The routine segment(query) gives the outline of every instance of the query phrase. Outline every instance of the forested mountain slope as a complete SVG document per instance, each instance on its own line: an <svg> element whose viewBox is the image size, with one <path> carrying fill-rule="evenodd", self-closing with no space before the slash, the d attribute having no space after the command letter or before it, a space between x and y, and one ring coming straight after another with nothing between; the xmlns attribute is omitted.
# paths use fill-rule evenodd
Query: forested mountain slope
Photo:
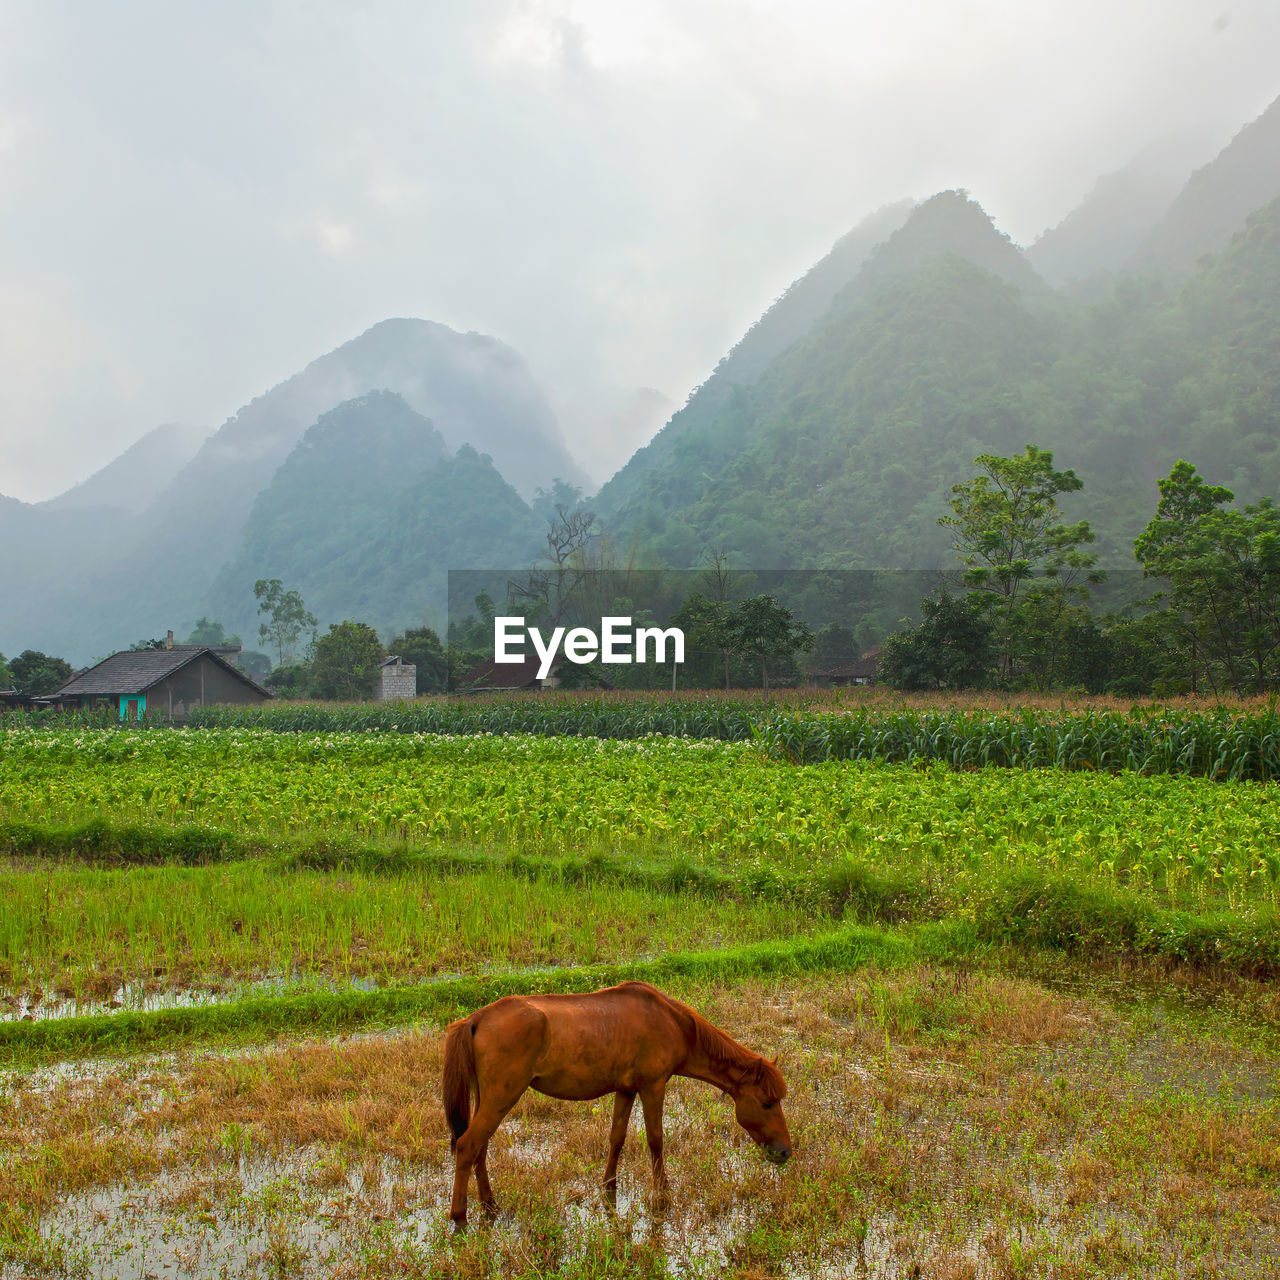
<svg viewBox="0 0 1280 1280"><path fill-rule="evenodd" d="M205 610L246 635L257 633L252 586L258 578L278 578L299 591L322 625L351 617L386 630L420 624L429 613L443 609L447 570L524 564L536 552L540 522L497 471L489 458L464 445L454 455L430 421L411 409L401 396L384 390L356 398L323 415L307 432L257 499L247 521L241 549L219 574Z"/></svg>
<svg viewBox="0 0 1280 1280"><path fill-rule="evenodd" d="M38 587L29 574L11 591L11 605L0 619L0 652L19 644L68 654L76 661L109 652L139 638L189 626L206 608L212 584L222 567L240 552L243 531L257 496L269 487L277 470L320 415L349 399L386 388L400 393L413 409L430 417L449 449L467 444L496 456L529 496L558 477L577 482L582 478L560 439L555 417L521 356L498 340L420 320L390 320L380 323L247 404L208 439L185 467L154 493L142 514L122 519L96 508L76 513L74 521L52 520L70 513L49 511L32 524L32 511L14 512L7 525L20 521L33 546L53 546L56 562L39 561Z"/></svg>
<svg viewBox="0 0 1280 1280"><path fill-rule="evenodd" d="M1058 465L1076 469L1086 483L1067 514L1092 520L1104 563L1132 569L1132 540L1150 518L1157 496L1154 482L1181 456L1197 462L1211 479L1232 485L1245 500L1280 491L1280 201L1258 212L1227 249L1180 286L1123 279L1113 296L1093 306L1045 295L1037 281L1022 289L957 253L913 254L905 271L883 272L881 286L844 310L837 305L808 336L778 357L751 387L737 388L713 419L682 432L653 459L642 478L622 471L600 497L619 534L636 542L648 559L689 566L709 548L724 549L740 567L924 567L949 564L948 539L935 520L946 512L950 486L971 476L973 457L982 452L1010 453L1030 442L1053 450ZM991 228L986 261L1000 261L1002 238ZM903 228L868 265L881 269ZM950 204L968 226L976 207Z"/></svg>
<svg viewBox="0 0 1280 1280"><path fill-rule="evenodd" d="M1194 172L1174 201L1162 221L1149 232L1127 265L1136 269L1189 271L1203 254L1220 252L1253 212L1280 196L1280 99L1275 100L1262 115L1244 127L1213 161Z"/></svg>
<svg viewBox="0 0 1280 1280"><path fill-rule="evenodd" d="M852 512L834 507L824 487L839 482L847 452L872 428L887 438L903 430L902 442L877 446L878 469L919 465L911 425L923 410L911 397L946 400L952 375L968 384L982 384L989 366L1022 365L1053 308L1053 295L976 203L960 192L945 192L924 203L872 254L807 336L781 353L753 385L730 387L713 413L698 412L701 393L601 491L596 504L604 519L672 565L690 564L705 546L731 546L746 562L767 567L846 563L855 543L874 558L854 553L854 564L879 557L871 528L857 528ZM921 497L930 486L893 470L887 480L897 499L892 518L907 516L902 503L918 489ZM881 533L888 517L875 486L864 493ZM910 386L906 402L886 409L904 378ZM791 509L781 528L775 522L783 505ZM945 350L934 352L929 345L940 334ZM758 520L751 513L763 502L767 509ZM901 308L912 315L899 323Z"/></svg>
<svg viewBox="0 0 1280 1280"><path fill-rule="evenodd" d="M1079 205L1058 224L1047 230L1026 249L1027 260L1046 281L1055 286L1078 285L1094 281L1100 274L1119 272L1137 251L1145 236L1162 220L1187 178L1186 170L1173 171L1167 164L1144 163L1140 160L1098 179Z"/></svg>

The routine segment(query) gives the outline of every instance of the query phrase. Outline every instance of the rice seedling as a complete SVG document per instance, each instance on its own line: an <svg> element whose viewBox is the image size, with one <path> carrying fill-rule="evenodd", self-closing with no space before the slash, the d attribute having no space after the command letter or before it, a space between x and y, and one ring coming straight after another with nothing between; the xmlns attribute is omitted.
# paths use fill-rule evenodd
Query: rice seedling
<svg viewBox="0 0 1280 1280"><path fill-rule="evenodd" d="M356 869L328 872L253 860L205 867L157 866L103 869L61 864L10 867L4 874L5 905L0 917L0 1004L23 1013L31 1004L137 1002L156 992L202 993L267 981L274 987L292 988L367 980L381 986L485 969L610 963L711 946L730 946L811 931L822 918L800 916L780 901L652 893L639 886L570 884L547 878L512 879L499 865L458 875L415 869L388 874Z"/></svg>

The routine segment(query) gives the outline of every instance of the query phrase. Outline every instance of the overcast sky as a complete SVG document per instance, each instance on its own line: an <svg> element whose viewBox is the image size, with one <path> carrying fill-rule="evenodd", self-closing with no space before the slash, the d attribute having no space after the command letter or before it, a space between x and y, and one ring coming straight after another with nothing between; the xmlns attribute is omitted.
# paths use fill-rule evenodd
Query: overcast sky
<svg viewBox="0 0 1280 1280"><path fill-rule="evenodd" d="M885 202L962 185L1021 243L1061 219L1097 177L1163 136L1190 138L1188 154L1201 163L1280 93L1280 5L1271 0L403 0L0 0L0 493L36 501L79 481L163 420L217 425L246 401L384 317L413 315L495 335L522 351L554 404L594 405L613 393L653 386L679 402L767 305L857 220ZM568 445L600 480L636 442L593 433Z"/></svg>

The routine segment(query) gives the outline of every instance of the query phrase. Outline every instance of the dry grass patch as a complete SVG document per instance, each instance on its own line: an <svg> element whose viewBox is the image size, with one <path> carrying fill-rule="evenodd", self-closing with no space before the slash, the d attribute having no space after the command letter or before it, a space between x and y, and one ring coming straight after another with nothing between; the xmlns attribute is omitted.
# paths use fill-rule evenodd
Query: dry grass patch
<svg viewBox="0 0 1280 1280"><path fill-rule="evenodd" d="M449 1145L437 1098L443 1038L434 1030L199 1059L33 1089L18 1085L0 1100L0 1202L12 1202L11 1249L29 1270L80 1220L55 1205L97 1188L135 1187L143 1206L119 1228L136 1241L176 1218L170 1234L231 1274L448 1277L740 1275L973 1277L1202 1275L1273 1276L1280 1262L1280 1123L1274 1097L1240 1092L1238 1080L1277 1063L1269 1052L1236 1047L1207 1031L1163 1025L1014 976L925 968L681 992L745 1043L781 1060L791 1088L786 1105L797 1154L781 1172L761 1161L718 1093L691 1080L672 1083L666 1134L675 1205L666 1217L649 1212L647 1160L638 1131L628 1140L616 1213L599 1196L610 1103L566 1104L529 1093L495 1135L489 1163L502 1214L459 1238L444 1230ZM1178 1080L1175 1059L1191 1049L1218 1071ZM1171 1084L1131 1068L1134 1053L1156 1062L1164 1046Z"/></svg>

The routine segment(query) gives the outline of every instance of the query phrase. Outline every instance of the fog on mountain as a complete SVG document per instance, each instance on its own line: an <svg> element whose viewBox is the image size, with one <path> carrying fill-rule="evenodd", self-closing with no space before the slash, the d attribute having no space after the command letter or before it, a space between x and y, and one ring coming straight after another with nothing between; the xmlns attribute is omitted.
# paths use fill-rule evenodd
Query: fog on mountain
<svg viewBox="0 0 1280 1280"><path fill-rule="evenodd" d="M1132 542L1150 517L1157 478L1186 456L1245 501L1280 492L1280 369L1280 101L1240 132L1215 159L1178 182L1138 166L1102 178L1081 206L1023 253L963 190L885 207L858 224L767 310L664 426L590 501L614 548L637 564L689 567L715 547L743 568L925 568L950 563L937 517L978 454L1044 446L1085 481L1071 514L1090 520L1103 566L1133 568ZM530 506L539 489L585 483L548 403L520 354L494 339L422 320L385 320L250 402L215 432L172 427L152 431L115 463L52 501L31 505L0 497L0 537L23 552L0 563L0 653L33 648L84 660L206 615L251 634L254 580L281 577L300 590L323 624L355 616L388 633L440 618L448 569L522 565L538 557L546 519Z"/></svg>

